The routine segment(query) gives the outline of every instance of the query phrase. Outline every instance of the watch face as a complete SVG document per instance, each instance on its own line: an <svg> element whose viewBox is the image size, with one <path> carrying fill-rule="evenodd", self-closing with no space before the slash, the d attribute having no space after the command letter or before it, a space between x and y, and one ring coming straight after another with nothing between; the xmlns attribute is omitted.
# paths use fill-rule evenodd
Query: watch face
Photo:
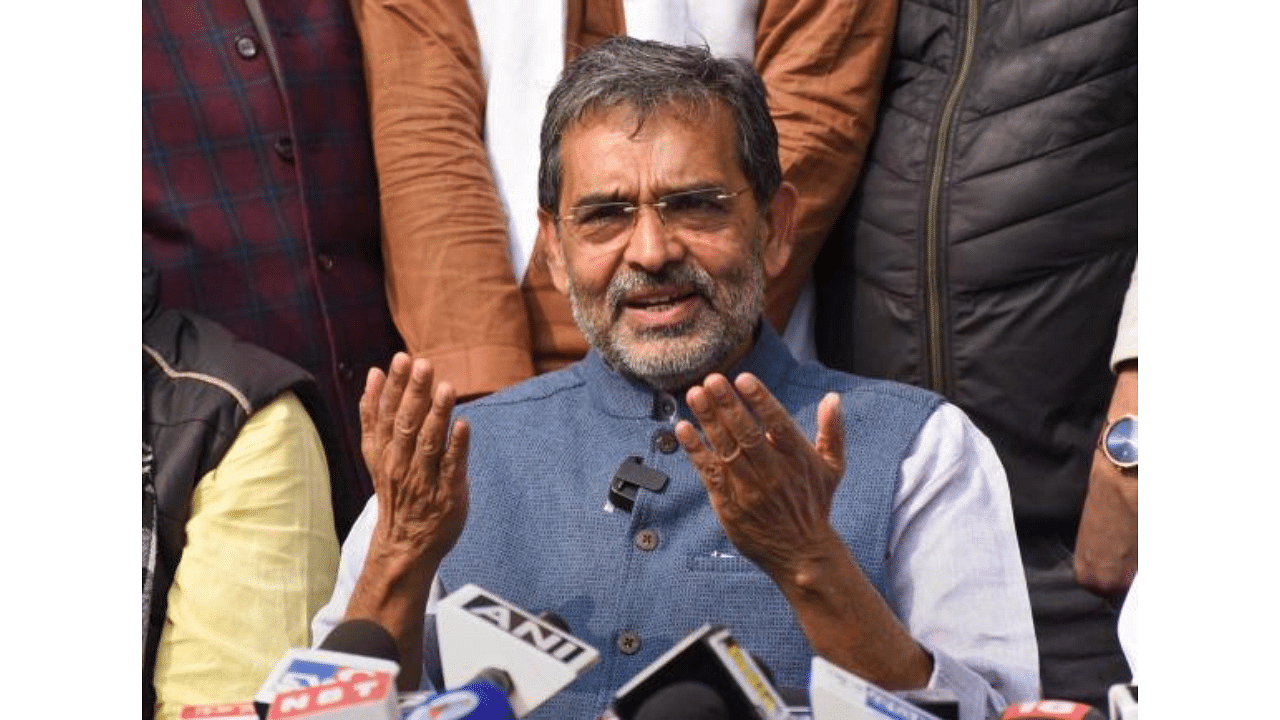
<svg viewBox="0 0 1280 720"><path fill-rule="evenodd" d="M1136 466L1138 462L1138 419L1134 416L1125 416L1112 424L1104 439L1104 447L1111 460L1119 466L1124 467Z"/></svg>

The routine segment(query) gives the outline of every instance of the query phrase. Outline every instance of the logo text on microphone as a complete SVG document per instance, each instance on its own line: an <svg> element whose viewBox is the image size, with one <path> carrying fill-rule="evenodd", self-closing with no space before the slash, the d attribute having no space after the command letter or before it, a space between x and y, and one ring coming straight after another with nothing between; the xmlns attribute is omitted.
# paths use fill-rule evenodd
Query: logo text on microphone
<svg viewBox="0 0 1280 720"><path fill-rule="evenodd" d="M520 612L500 600L478 593L474 598L467 601L463 607L467 612L492 624L509 634L522 640L547 655L567 663L584 652L584 648L563 634L531 617Z"/></svg>

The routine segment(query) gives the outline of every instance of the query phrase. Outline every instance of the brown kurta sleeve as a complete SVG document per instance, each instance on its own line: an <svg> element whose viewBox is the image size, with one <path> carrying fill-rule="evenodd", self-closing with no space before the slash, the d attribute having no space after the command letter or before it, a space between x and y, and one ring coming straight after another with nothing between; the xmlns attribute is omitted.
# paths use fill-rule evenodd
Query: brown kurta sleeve
<svg viewBox="0 0 1280 720"><path fill-rule="evenodd" d="M779 135L781 162L785 178L798 188L799 200L796 245L784 273L767 288L767 315L776 328L782 331L821 247L855 186L875 122L880 92L893 37L898 0L761 0L757 31L755 63L768 89L770 105Z"/></svg>
<svg viewBox="0 0 1280 720"><path fill-rule="evenodd" d="M494 183L483 139L485 87L478 40L465 0L351 0L363 47L371 116L372 135L380 187L387 291L392 316L412 355L431 358L438 378L450 381L462 396L488 393L531 376L530 334L522 295L514 277L508 249L506 217Z"/></svg>

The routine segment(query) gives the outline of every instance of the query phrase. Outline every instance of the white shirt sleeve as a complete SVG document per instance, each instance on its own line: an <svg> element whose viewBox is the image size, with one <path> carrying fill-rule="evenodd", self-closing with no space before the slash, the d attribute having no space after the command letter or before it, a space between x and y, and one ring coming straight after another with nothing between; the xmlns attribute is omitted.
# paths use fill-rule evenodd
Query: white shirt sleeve
<svg viewBox="0 0 1280 720"><path fill-rule="evenodd" d="M1119 641L1132 675L1131 684L1138 685L1138 665L1139 645L1138 632L1139 594L1138 590L1140 573L1136 571L1119 613L1117 632Z"/></svg>
<svg viewBox="0 0 1280 720"><path fill-rule="evenodd" d="M1139 323L1139 264L1136 260L1131 276L1131 281L1126 293L1123 304L1121 317L1118 324L1116 338L1111 358L1111 366L1114 371L1121 363L1138 358L1139 350L1138 345Z"/></svg>
<svg viewBox="0 0 1280 720"><path fill-rule="evenodd" d="M312 619L311 626L314 647L318 647L332 630L344 619L349 602L361 573L368 553L373 530L378 518L377 497L371 496L350 531L342 547L334 590L329 600ZM432 630L430 626L438 602L444 595L443 587L438 576L432 582L424 617L424 638L429 637ZM424 651L423 668L419 689L435 690L429 679L428 664L431 660Z"/></svg>
<svg viewBox="0 0 1280 720"><path fill-rule="evenodd" d="M934 655L934 673L928 687L951 690L958 696L963 720L998 717L1007 705L1040 697L1038 654L1027 587L1014 528L1010 495L1004 470L990 442L956 406L944 402L925 423L901 469L902 475L895 499L888 571L889 604L913 637Z"/></svg>
<svg viewBox="0 0 1280 720"><path fill-rule="evenodd" d="M342 546L334 589L327 603L321 607L311 621L312 646L319 646L337 624L341 622L367 556L373 527L378 515L376 497L371 497L351 528Z"/></svg>

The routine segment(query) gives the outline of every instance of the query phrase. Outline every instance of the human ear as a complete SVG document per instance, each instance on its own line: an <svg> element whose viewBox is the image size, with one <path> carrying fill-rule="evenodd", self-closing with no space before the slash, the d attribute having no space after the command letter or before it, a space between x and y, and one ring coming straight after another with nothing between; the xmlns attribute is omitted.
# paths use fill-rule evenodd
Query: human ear
<svg viewBox="0 0 1280 720"><path fill-rule="evenodd" d="M544 209L538 208L538 215L539 225L538 236L535 245L543 249L552 281L556 288L561 292L567 294L567 278L563 250L556 227L556 219Z"/></svg>
<svg viewBox="0 0 1280 720"><path fill-rule="evenodd" d="M769 205L765 219L768 225L768 234L765 238L761 250L761 256L767 279L773 280L783 273L794 247L797 217L798 193L794 185L784 180L779 187Z"/></svg>

